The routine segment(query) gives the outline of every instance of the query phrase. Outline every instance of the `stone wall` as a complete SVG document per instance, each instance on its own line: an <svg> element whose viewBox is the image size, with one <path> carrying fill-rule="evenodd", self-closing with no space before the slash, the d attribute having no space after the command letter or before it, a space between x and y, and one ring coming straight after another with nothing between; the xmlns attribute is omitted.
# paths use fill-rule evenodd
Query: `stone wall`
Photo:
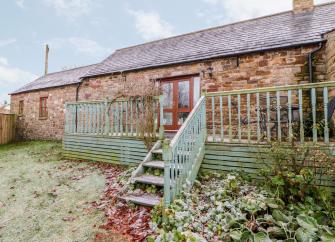
<svg viewBox="0 0 335 242"><path fill-rule="evenodd" d="M19 106L19 101L23 100L24 104L23 115L18 116L17 125L17 129L18 139L33 140L61 140L64 132L64 124L65 102L71 101L75 101L76 85L54 88L53 88L14 95L11 96L11 111L18 114ZM39 107L40 97L48 97L47 103L48 111L48 118L39 118Z"/></svg>
<svg viewBox="0 0 335 242"><path fill-rule="evenodd" d="M333 31L326 36L327 40L325 53L326 57L326 66L327 80L330 81L335 81L335 31Z"/></svg>
<svg viewBox="0 0 335 242"><path fill-rule="evenodd" d="M79 95L81 100L94 100L106 98L112 99L118 92L140 95L145 91L151 81L158 81L167 77L197 74L201 76L202 90L207 92L220 91L224 91L236 89L244 89L305 83L309 81L307 57L310 52L319 46L315 45L316 46L302 47L270 52L252 54L239 57L226 58L203 62L151 69L115 75L111 75L100 77L94 77L86 79L80 89ZM318 52L314 61L314 81L325 81L325 54L324 49ZM208 72L208 68L212 68L212 76Z"/></svg>
<svg viewBox="0 0 335 242"><path fill-rule="evenodd" d="M239 57L223 58L210 61L205 61L194 63L136 71L122 74L107 75L98 77L86 78L79 89L79 100L99 100L107 98L112 99L118 94L135 95L139 96L152 91L154 85L159 86L159 82L154 82L168 77L188 75L200 75L201 79L202 90L206 92L221 91L225 91L235 89L245 89L263 87L295 84L308 82L308 72L307 57L310 52L319 46L314 46L294 48L282 50L251 54ZM63 134L64 118L64 102L75 101L76 85L63 87L25 93L12 96L12 111L18 113L19 100L24 100L24 114L20 117L18 122L19 132L24 139L61 139ZM314 79L318 81L325 81L325 52L323 48L317 55L314 62ZM44 120L39 119L39 100L41 96L48 96L48 107L49 115L48 119Z"/></svg>

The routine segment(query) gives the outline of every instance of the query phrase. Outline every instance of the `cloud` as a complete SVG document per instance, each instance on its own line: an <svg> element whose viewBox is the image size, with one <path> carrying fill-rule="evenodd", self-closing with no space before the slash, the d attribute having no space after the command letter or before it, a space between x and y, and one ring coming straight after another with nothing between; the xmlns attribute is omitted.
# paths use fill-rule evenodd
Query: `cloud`
<svg viewBox="0 0 335 242"><path fill-rule="evenodd" d="M81 53L94 57L100 57L110 53L112 50L104 47L97 42L93 40L85 38L77 37L71 37L67 38L57 38L46 41L44 42L48 43L51 49L61 49L69 46L74 49L77 53Z"/></svg>
<svg viewBox="0 0 335 242"><path fill-rule="evenodd" d="M100 54L108 51L108 49L106 49L100 45L100 44L95 41L88 39L76 37L72 37L68 39L69 43L73 45L76 49L78 52L87 54L93 56L100 55Z"/></svg>
<svg viewBox="0 0 335 242"><path fill-rule="evenodd" d="M226 23L255 18L258 17L292 9L292 0L271 1L267 0L201 0L208 5L207 11L198 11L196 14L198 17L207 19L209 24L218 23ZM316 3L317 4L328 2L330 0L317 0Z"/></svg>
<svg viewBox="0 0 335 242"><path fill-rule="evenodd" d="M24 8L24 1L26 0L17 0L15 1L18 7L23 8Z"/></svg>
<svg viewBox="0 0 335 242"><path fill-rule="evenodd" d="M23 86L23 85L36 79L38 76L28 71L22 70L22 69L10 66L7 59L4 57L0 57L0 103L4 100L9 100L8 93L13 91L19 87Z"/></svg>
<svg viewBox="0 0 335 242"><path fill-rule="evenodd" d="M135 18L135 26L137 31L141 36L143 39L147 41L152 40L169 37L175 35L174 31L174 27L168 22L162 19L160 15L158 13L154 12L145 12L141 10L136 11L129 9L126 11L132 16Z"/></svg>
<svg viewBox="0 0 335 242"><path fill-rule="evenodd" d="M0 38L0 47L6 46L12 44L16 42L16 39L14 38L9 38L11 39L7 39L1 40Z"/></svg>
<svg viewBox="0 0 335 242"><path fill-rule="evenodd" d="M76 19L82 16L88 15L91 11L93 4L92 0L44 0L47 5L55 9L56 13L60 16L64 16L69 19L72 20Z"/></svg>

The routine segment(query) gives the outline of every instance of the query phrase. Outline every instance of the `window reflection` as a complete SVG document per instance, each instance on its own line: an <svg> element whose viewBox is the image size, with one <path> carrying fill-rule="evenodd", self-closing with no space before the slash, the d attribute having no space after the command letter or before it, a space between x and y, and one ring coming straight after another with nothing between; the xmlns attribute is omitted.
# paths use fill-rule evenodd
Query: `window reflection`
<svg viewBox="0 0 335 242"><path fill-rule="evenodd" d="M163 91L163 107L166 108L172 108L173 98L173 83L166 83L165 85L164 83L162 87Z"/></svg>
<svg viewBox="0 0 335 242"><path fill-rule="evenodd" d="M172 113L168 113L164 112L163 117L163 124L166 125L172 125L172 121L173 123L172 118L173 117Z"/></svg>
<svg viewBox="0 0 335 242"><path fill-rule="evenodd" d="M189 89L190 91L189 82L190 81L183 81L178 83L178 108L189 108L190 106Z"/></svg>

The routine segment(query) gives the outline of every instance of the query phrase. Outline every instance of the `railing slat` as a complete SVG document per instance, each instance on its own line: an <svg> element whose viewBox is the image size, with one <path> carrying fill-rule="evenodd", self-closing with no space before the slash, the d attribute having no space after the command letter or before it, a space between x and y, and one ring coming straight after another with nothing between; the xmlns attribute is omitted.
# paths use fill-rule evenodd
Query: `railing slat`
<svg viewBox="0 0 335 242"><path fill-rule="evenodd" d="M289 141L292 141L293 137L292 124L292 99L291 90L288 90L288 118L289 134L288 133L289 137L288 136Z"/></svg>
<svg viewBox="0 0 335 242"><path fill-rule="evenodd" d="M238 139L240 143L241 141L241 96L239 95L237 96L238 100L238 114L237 112L238 120Z"/></svg>
<svg viewBox="0 0 335 242"><path fill-rule="evenodd" d="M129 123L128 118L128 103L129 102L125 101L125 110L126 114L125 121L126 129L125 127L126 131L125 129L126 136L128 136L128 121Z"/></svg>
<svg viewBox="0 0 335 242"><path fill-rule="evenodd" d="M326 87L324 87L323 92L323 97L324 115L324 142L327 144L329 144L329 135L328 118L328 88Z"/></svg>
<svg viewBox="0 0 335 242"><path fill-rule="evenodd" d="M232 114L231 99L231 95L229 95L228 98L228 105L229 125L228 130L229 128L229 141L232 142Z"/></svg>
<svg viewBox="0 0 335 242"><path fill-rule="evenodd" d="M224 118L223 115L223 103L222 96L218 97L220 98L220 118L221 134L221 142L224 142L224 133L223 118Z"/></svg>
<svg viewBox="0 0 335 242"><path fill-rule="evenodd" d="M216 139L215 124L215 101L213 96L212 98L212 130L213 140L215 143Z"/></svg>
<svg viewBox="0 0 335 242"><path fill-rule="evenodd" d="M299 102L299 112L300 128L300 142L303 143L304 143L304 128L303 111L303 100L302 89L300 89L298 90Z"/></svg>
<svg viewBox="0 0 335 242"><path fill-rule="evenodd" d="M139 125L138 127L139 123L139 106L138 108L139 103L137 99L135 103L136 105L136 137L140 136L139 135Z"/></svg>
<svg viewBox="0 0 335 242"><path fill-rule="evenodd" d="M281 108L280 95L280 91L277 91L276 93L277 105L277 109L276 107L277 111L277 134L278 138L277 136L278 141L281 141Z"/></svg>
<svg viewBox="0 0 335 242"><path fill-rule="evenodd" d="M266 106L267 114L267 126L266 124L267 132L267 138L268 142L271 142L271 129L270 125L271 121L271 105L270 94L268 91L266 94L266 104L267 108Z"/></svg>
<svg viewBox="0 0 335 242"><path fill-rule="evenodd" d="M133 116L133 100L131 100L130 103L130 128L131 136L135 135L133 133L133 119L134 121Z"/></svg>
<svg viewBox="0 0 335 242"><path fill-rule="evenodd" d="M260 132L260 94L258 93L256 93L256 105L257 121L257 142L260 142L261 137Z"/></svg>
<svg viewBox="0 0 335 242"><path fill-rule="evenodd" d="M110 125L110 113L109 106L107 100L106 100L104 105L105 115L105 130L104 134L107 135L109 135L110 129L111 128Z"/></svg>
<svg viewBox="0 0 335 242"><path fill-rule="evenodd" d="M118 136L120 131L119 132L120 128L120 123L119 125L120 121L119 108L119 104L117 101L115 104L115 125L114 123L115 127L115 136Z"/></svg>
<svg viewBox="0 0 335 242"><path fill-rule="evenodd" d="M312 106L312 110L313 124L313 129L312 127L313 133L313 143L317 143L317 132L316 115L316 89L314 88L311 89Z"/></svg>
<svg viewBox="0 0 335 242"><path fill-rule="evenodd" d="M251 141L251 131L250 122L251 116L250 111L251 113L250 100L250 94L247 94L247 129L248 143L252 142Z"/></svg>
<svg viewBox="0 0 335 242"><path fill-rule="evenodd" d="M120 135L123 136L123 114L124 110L123 101L121 101L120 104Z"/></svg>

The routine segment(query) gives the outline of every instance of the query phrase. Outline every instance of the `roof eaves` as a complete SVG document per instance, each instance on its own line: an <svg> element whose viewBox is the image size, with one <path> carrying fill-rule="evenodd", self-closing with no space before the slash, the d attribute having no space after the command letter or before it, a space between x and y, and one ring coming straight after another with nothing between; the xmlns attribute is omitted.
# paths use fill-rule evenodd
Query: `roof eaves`
<svg viewBox="0 0 335 242"><path fill-rule="evenodd" d="M67 84L51 86L47 87L43 87L39 88L26 90L20 91L15 91L8 94L9 95L15 95L25 93L33 92L43 90L54 88L59 88L67 86L76 85L82 82L83 81L77 81L79 82L75 82Z"/></svg>

